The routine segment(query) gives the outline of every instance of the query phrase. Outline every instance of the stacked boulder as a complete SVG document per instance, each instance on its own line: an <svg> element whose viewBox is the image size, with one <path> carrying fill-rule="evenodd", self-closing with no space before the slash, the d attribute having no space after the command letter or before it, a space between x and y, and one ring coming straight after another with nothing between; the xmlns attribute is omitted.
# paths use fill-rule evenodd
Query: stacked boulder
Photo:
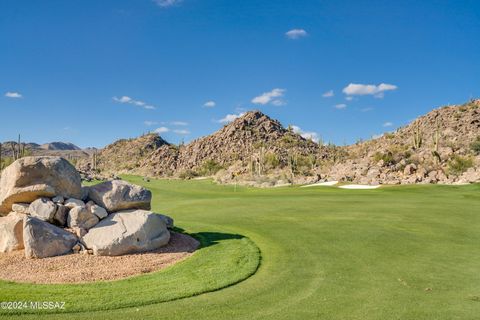
<svg viewBox="0 0 480 320"><path fill-rule="evenodd" d="M78 252L99 255L120 255L153 250L167 244L170 239L170 233L168 229L173 227L173 220L169 217L151 212L151 192L145 188L131 184L121 180L107 181L91 187L82 187L80 175L68 161L59 157L26 157L16 161L2 172L0 180L0 252L7 252L24 249L27 258L42 258Z"/></svg>

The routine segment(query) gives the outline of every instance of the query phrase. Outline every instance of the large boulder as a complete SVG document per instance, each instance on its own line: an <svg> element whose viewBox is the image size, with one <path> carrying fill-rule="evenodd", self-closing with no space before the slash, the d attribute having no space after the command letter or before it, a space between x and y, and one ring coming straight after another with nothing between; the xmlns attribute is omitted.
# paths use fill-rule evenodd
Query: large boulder
<svg viewBox="0 0 480 320"><path fill-rule="evenodd" d="M114 180L98 184L89 188L89 198L109 212L113 212L130 209L139 209L150 210L151 206L150 202L152 197L151 192L145 188L120 180Z"/></svg>
<svg viewBox="0 0 480 320"><path fill-rule="evenodd" d="M94 226L99 222L99 218L85 207L83 206L78 206L71 209L68 214L67 219L67 223L68 227L73 228L80 228L88 230Z"/></svg>
<svg viewBox="0 0 480 320"><path fill-rule="evenodd" d="M34 217L26 216L23 222L23 238L25 250L25 256L28 258L42 258L56 256L66 254L70 252L75 244L78 242L78 238L70 232Z"/></svg>
<svg viewBox="0 0 480 320"><path fill-rule="evenodd" d="M34 217L36 217L44 221L51 222L53 222L55 214L57 210L57 206L54 202L47 198L39 198L30 204L29 209L29 214Z"/></svg>
<svg viewBox="0 0 480 320"><path fill-rule="evenodd" d="M170 234L167 228L163 217L149 211L143 210L126 210L113 213L101 221L86 234L83 238L83 242L88 249L92 249L95 255L114 256L138 252L150 251L165 245L169 242Z"/></svg>
<svg viewBox="0 0 480 320"><path fill-rule="evenodd" d="M16 161L3 170L0 180L0 215L8 214L11 210L14 203L30 203L41 197L53 197L59 195L68 198L81 198L82 196L80 175L72 165L65 159L58 157L25 157Z"/></svg>
<svg viewBox="0 0 480 320"><path fill-rule="evenodd" d="M0 252L5 253L10 251L23 249L24 246L23 241L23 220L24 214L17 213L12 211L10 214L4 217L0 217Z"/></svg>

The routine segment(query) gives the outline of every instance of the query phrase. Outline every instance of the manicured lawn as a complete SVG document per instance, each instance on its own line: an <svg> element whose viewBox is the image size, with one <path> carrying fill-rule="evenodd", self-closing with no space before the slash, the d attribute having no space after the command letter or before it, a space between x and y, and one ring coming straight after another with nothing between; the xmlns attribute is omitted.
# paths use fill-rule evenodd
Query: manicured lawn
<svg viewBox="0 0 480 320"><path fill-rule="evenodd" d="M49 288L33 286L29 289L37 300L61 301L75 297L70 314L45 315L43 318L88 319L96 317L103 319L376 319L480 319L480 185L462 186L417 186L387 187L376 190L345 190L334 188L304 188L292 187L264 190L218 186L208 181L154 181L147 183L138 178L128 177L133 182L145 185L154 192L154 210L174 216L177 224L188 232L201 234L209 245L189 260L166 271L165 283L161 282L162 273L131 279L131 291L145 291L140 297L130 295L128 281L123 282L120 290L109 290L106 299L101 291L90 290L83 293L74 286L64 286L55 295L48 294ZM226 283L240 274L245 275L255 267L255 248L247 239L252 239L261 251L261 265L255 274L244 281L220 290L182 299L158 303L191 287L199 289L199 282L210 284ZM0 286L0 300L12 300L19 285L2 282ZM16 315L11 318L42 319L41 315ZM205 271L202 264L195 266L195 259L207 261ZM90 306L100 310L102 303L107 311L88 311ZM242 258L240 245L249 253ZM25 300L29 295L25 293L16 300ZM203 273L213 276L203 282ZM225 271L224 266L243 272ZM214 267L224 270L215 276ZM140 300L140 307L130 307ZM169 289L160 295L161 288ZM170 281L176 285L165 287Z"/></svg>

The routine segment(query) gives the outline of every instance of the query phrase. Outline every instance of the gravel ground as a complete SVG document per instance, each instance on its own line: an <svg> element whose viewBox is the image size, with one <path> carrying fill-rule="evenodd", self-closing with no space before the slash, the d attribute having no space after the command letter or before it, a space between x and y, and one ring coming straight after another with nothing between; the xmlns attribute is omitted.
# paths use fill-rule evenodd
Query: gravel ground
<svg viewBox="0 0 480 320"><path fill-rule="evenodd" d="M198 241L187 235L172 232L170 243L166 246L154 251L145 253L111 257L80 254L72 254L41 259L26 259L23 250L0 254L0 279L19 282L38 283L80 283L100 281L116 280L136 275L157 271L179 262L192 255L199 245Z"/></svg>

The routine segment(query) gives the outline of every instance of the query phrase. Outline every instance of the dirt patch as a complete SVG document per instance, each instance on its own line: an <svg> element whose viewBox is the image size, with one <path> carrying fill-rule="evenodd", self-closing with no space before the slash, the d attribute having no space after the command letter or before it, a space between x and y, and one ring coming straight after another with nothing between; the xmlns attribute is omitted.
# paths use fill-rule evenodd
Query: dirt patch
<svg viewBox="0 0 480 320"><path fill-rule="evenodd" d="M116 280L160 270L179 262L192 255L199 245L198 241L188 235L172 232L170 241L168 245L157 250L144 253L126 255L113 257L78 254L72 254L41 259L26 259L23 250L0 254L0 279L18 282L39 283L45 284L50 283L80 283L100 281Z"/></svg>

